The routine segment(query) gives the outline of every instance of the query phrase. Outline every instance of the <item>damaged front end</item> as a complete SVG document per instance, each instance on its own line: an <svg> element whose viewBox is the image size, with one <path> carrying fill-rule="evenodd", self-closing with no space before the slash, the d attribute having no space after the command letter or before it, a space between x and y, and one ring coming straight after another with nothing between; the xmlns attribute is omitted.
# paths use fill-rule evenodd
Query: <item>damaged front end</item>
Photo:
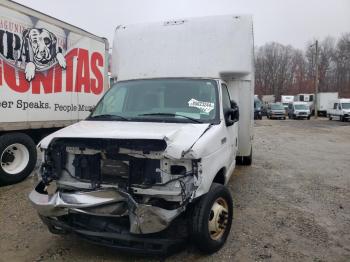
<svg viewBox="0 0 350 262"><path fill-rule="evenodd" d="M163 154L168 144L163 140L149 139L145 140L139 139L128 140L124 139L58 138L51 143L44 153L43 163L40 170L42 180L30 194L29 198L46 224L51 224L51 229L77 228L81 230L114 232L127 232L131 234L148 234L160 232L167 228L173 220L181 214L192 200L199 183L198 174L199 160L183 159L178 160L168 158ZM97 229L91 228L83 221L87 218L102 221L110 221L118 230L109 230L107 226Z"/></svg>

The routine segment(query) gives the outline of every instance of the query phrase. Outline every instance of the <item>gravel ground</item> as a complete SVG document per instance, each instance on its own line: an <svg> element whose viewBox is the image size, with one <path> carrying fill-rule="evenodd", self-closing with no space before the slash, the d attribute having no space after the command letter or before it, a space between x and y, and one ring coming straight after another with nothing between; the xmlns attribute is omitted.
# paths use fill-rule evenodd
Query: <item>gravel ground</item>
<svg viewBox="0 0 350 262"><path fill-rule="evenodd" d="M229 184L234 200L234 217L231 233L224 248L212 256L204 256L199 253L188 243L188 248L166 259L168 261L312 261L316 262L327 261L350 261L350 123L320 119L318 120L262 120L255 123L254 161L252 167L237 167ZM122 254L110 249L92 245L72 236L58 236L50 234L40 220L26 198L36 182L34 176L19 184L0 188L0 261L141 261L160 260L126 254Z"/></svg>

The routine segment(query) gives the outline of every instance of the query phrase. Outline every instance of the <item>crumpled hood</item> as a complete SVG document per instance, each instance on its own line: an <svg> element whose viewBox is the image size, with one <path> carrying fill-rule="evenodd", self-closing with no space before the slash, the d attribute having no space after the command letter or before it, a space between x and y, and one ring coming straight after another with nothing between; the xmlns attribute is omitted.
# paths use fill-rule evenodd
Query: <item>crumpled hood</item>
<svg viewBox="0 0 350 262"><path fill-rule="evenodd" d="M181 159L192 147L202 135L210 126L210 124L171 123L139 122L107 121L82 121L62 129L44 138L39 144L40 147L46 149L54 138L90 138L113 139L154 139L165 140L167 144L167 147L164 153L168 158Z"/></svg>

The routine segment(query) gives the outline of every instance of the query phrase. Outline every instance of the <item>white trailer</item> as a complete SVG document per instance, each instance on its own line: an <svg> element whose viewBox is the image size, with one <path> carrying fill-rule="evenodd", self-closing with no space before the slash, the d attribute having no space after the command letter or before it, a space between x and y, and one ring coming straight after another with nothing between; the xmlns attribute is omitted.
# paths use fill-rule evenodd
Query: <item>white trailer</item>
<svg viewBox="0 0 350 262"><path fill-rule="evenodd" d="M227 184L237 163L250 165L252 160L254 79L253 60L253 41L252 20L251 16L228 15L224 16L185 19L146 24L120 26L116 28L112 57L112 75L115 83L100 101L88 119L60 130L42 140L40 146L46 156L41 172L42 180L30 195L30 199L47 225L54 233L65 232L64 227L101 243L105 243L124 250L158 253L166 251L172 241L159 234L181 221L180 215L188 211L189 233L202 251L209 253L217 251L224 245L231 227L233 208L231 196ZM48 199L45 188L51 186L52 180L57 187ZM178 241L183 235L179 234L167 236ZM80 229L75 223L84 223L84 233ZM94 216L90 224L83 216ZM74 216L76 212L80 213L79 217Z"/></svg>
<svg viewBox="0 0 350 262"><path fill-rule="evenodd" d="M295 94L294 101L297 102L306 102L308 105L312 113L313 111L314 113L314 94L297 94L296 96Z"/></svg>
<svg viewBox="0 0 350 262"><path fill-rule="evenodd" d="M294 96L292 95L281 95L281 102L286 110L288 109L289 102L290 103L294 102Z"/></svg>
<svg viewBox="0 0 350 262"><path fill-rule="evenodd" d="M339 96L338 92L321 92L317 94L317 111L318 115L319 115L327 116L327 110L331 108L332 107L331 103L339 98Z"/></svg>
<svg viewBox="0 0 350 262"><path fill-rule="evenodd" d="M108 65L108 43L106 39L96 36L76 27L14 2L1 0L0 5L0 158L0 184L11 184L22 180L32 172L37 159L35 145L40 139L54 130L71 124L87 117L90 109L95 105L109 85L107 73Z"/></svg>
<svg viewBox="0 0 350 262"><path fill-rule="evenodd" d="M264 105L271 104L269 103L274 103L276 102L275 95L263 95L262 97L262 101Z"/></svg>

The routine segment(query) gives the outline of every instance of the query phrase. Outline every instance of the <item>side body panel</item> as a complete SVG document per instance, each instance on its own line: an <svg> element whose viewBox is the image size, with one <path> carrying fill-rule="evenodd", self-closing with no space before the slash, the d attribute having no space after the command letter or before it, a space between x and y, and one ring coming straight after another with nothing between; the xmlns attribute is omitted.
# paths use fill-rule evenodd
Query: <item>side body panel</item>
<svg viewBox="0 0 350 262"><path fill-rule="evenodd" d="M338 92L326 92L322 93L318 93L317 98L318 111L325 111L332 106L331 104L334 100L338 99Z"/></svg>
<svg viewBox="0 0 350 262"><path fill-rule="evenodd" d="M95 105L109 85L107 72L108 68L108 42L104 39L26 7L9 1L0 1L0 34L2 41L0 48L0 130L8 130L58 127L70 124L86 117L90 108Z"/></svg>
<svg viewBox="0 0 350 262"><path fill-rule="evenodd" d="M232 80L227 82L231 98L238 103L239 108L240 118L238 124L238 149L237 156L249 156L251 152L252 146L253 137L254 113L254 83L250 80Z"/></svg>

